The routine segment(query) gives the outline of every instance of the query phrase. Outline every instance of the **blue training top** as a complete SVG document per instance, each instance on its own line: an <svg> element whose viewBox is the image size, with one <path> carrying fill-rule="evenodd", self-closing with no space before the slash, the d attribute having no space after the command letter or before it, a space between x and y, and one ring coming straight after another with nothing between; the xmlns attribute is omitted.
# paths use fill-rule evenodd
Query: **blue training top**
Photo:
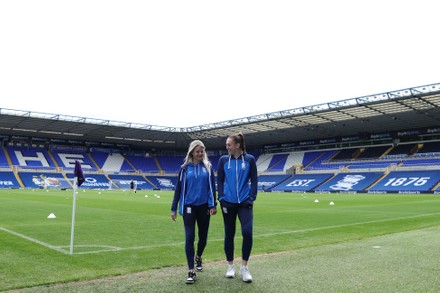
<svg viewBox="0 0 440 293"><path fill-rule="evenodd" d="M181 167L179 174L179 179L177 183L171 208L171 212L176 212L178 203L179 203L179 212L182 216L184 206L187 205L199 206L207 203L209 208L212 208L216 206L216 199L215 180L213 170L208 171L203 163L197 164L188 163L187 165Z"/></svg>
<svg viewBox="0 0 440 293"><path fill-rule="evenodd" d="M224 155L219 159L217 173L218 197L219 201L223 200L230 203L240 203L250 199L252 202L256 200L258 183L258 176L256 164L254 156L246 153L236 158L230 155Z"/></svg>

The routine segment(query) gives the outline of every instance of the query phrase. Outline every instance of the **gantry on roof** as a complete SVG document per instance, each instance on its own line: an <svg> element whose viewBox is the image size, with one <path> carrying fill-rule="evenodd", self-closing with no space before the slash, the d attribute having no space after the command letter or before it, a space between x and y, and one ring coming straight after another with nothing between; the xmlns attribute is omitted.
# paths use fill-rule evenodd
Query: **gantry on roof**
<svg viewBox="0 0 440 293"><path fill-rule="evenodd" d="M440 126L440 83L372 95L269 113L186 128L166 127L135 123L106 120L73 116L16 110L0 108L0 135L16 135L45 138L54 138L79 141L88 141L127 145L137 149L186 150L189 142L195 139L201 139L209 149L223 149L226 137L231 134L240 131L245 135L247 145L256 148L271 144L279 144L344 136L357 135L361 133L371 133Z"/></svg>

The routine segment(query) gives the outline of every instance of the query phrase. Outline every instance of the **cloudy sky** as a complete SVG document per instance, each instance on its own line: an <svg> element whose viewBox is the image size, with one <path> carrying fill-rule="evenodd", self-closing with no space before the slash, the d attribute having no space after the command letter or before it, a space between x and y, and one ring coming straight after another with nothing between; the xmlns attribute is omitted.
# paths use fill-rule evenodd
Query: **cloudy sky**
<svg viewBox="0 0 440 293"><path fill-rule="evenodd" d="M377 0L363 1L336 0L296 1L225 0L219 1L200 0L138 1L89 0L85 1L42 0L34 1L6 0L0 2L0 108L52 113L162 126L187 127L341 100L440 82L440 44L438 37L440 1Z"/></svg>

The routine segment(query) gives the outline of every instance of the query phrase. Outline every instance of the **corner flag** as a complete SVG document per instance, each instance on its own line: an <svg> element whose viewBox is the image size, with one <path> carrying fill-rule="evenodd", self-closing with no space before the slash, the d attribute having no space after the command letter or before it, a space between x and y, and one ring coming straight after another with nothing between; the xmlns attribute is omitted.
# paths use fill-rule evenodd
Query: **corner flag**
<svg viewBox="0 0 440 293"><path fill-rule="evenodd" d="M76 159L75 163L74 174L73 195L72 219L71 233L70 250L70 255L73 255L74 232L75 224L76 204L77 189L85 180L85 178L82 171L81 164Z"/></svg>
<svg viewBox="0 0 440 293"><path fill-rule="evenodd" d="M75 162L74 177L77 177L77 186L79 187L85 180L85 178L82 171L81 165L77 159Z"/></svg>

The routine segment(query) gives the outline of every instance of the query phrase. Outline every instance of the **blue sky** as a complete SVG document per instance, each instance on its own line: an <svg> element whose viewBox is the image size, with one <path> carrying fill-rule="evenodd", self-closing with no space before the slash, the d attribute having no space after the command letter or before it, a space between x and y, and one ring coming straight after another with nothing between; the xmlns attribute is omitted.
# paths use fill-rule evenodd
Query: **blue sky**
<svg viewBox="0 0 440 293"><path fill-rule="evenodd" d="M163 126L187 127L346 99L440 82L438 71L440 67L438 32L440 21L437 14L440 6L436 1L338 1L205 1L94 1L0 1L0 108L35 111Z"/></svg>

